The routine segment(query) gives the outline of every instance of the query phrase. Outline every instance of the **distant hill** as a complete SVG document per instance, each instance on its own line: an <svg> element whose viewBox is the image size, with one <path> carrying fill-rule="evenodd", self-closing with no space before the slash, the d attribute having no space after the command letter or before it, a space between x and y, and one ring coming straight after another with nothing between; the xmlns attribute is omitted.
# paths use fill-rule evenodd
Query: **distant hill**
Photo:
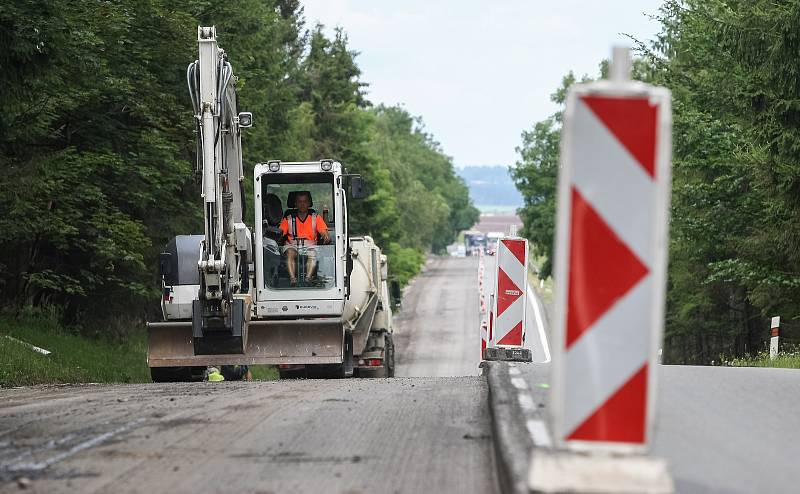
<svg viewBox="0 0 800 494"><path fill-rule="evenodd" d="M474 204L482 211L506 211L510 212L524 204L522 197L516 188L509 174L507 166L471 166L462 168L456 168L456 173L464 179L469 188L470 196Z"/></svg>

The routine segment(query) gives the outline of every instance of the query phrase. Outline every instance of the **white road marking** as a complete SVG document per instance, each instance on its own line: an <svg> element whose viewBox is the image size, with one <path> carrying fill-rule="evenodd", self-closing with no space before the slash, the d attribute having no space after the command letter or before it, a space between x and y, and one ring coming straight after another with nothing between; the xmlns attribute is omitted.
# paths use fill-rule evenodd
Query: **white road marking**
<svg viewBox="0 0 800 494"><path fill-rule="evenodd" d="M543 448L548 448L552 447L551 437L543 420L531 419L526 422L526 426L535 446Z"/></svg>
<svg viewBox="0 0 800 494"><path fill-rule="evenodd" d="M513 376L517 376L521 374L521 372L518 367L513 366L515 367L511 367L508 369L508 373Z"/></svg>
<svg viewBox="0 0 800 494"><path fill-rule="evenodd" d="M0 464L1 468L8 471L41 471L52 465L70 457L79 452L99 445L107 441L116 435L129 431L146 420L144 418L140 418L124 425L114 430L101 434L83 442L77 444L68 450L41 461L35 462L23 462L14 464L4 465Z"/></svg>
<svg viewBox="0 0 800 494"><path fill-rule="evenodd" d="M523 378L515 377L510 379L510 381L513 386L519 390L527 390L528 386L526 382Z"/></svg>
<svg viewBox="0 0 800 494"><path fill-rule="evenodd" d="M529 284L527 287L528 292L528 296L532 303L539 336L545 356L544 364L551 361L551 356L547 336L545 330L544 325L539 306L538 300L535 295Z"/></svg>
<svg viewBox="0 0 800 494"><path fill-rule="evenodd" d="M12 341L22 345L34 351L43 355L50 355L52 352L43 348L39 347L18 339L8 335L5 335L5 338Z"/></svg>
<svg viewBox="0 0 800 494"><path fill-rule="evenodd" d="M525 411L531 411L535 409L536 405L532 397L529 393L525 392L519 392L517 396L520 407Z"/></svg>

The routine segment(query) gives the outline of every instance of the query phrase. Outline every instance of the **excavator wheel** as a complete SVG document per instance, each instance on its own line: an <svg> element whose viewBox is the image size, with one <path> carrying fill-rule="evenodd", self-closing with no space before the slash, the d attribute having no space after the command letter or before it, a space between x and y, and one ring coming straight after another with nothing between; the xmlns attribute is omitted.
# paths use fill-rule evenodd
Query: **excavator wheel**
<svg viewBox="0 0 800 494"><path fill-rule="evenodd" d="M151 378L154 383L175 382L189 382L197 380L202 380L205 367L192 367L184 366L182 367L154 367L150 368Z"/></svg>
<svg viewBox="0 0 800 494"><path fill-rule="evenodd" d="M299 369L278 369L279 375L280 380L288 379L300 379L306 377L306 368L301 368Z"/></svg>

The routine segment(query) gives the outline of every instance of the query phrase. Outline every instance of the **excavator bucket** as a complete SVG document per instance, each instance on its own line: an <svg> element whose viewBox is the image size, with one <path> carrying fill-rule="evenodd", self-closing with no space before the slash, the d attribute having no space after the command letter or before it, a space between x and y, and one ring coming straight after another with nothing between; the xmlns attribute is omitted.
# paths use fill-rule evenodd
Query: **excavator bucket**
<svg viewBox="0 0 800 494"><path fill-rule="evenodd" d="M340 364L343 360L344 329L340 318L320 318L314 319L276 321L252 321L247 324L245 332L245 352L241 354L196 354L192 333L192 326L190 321L148 323L148 367L178 367L185 366L279 364Z"/></svg>

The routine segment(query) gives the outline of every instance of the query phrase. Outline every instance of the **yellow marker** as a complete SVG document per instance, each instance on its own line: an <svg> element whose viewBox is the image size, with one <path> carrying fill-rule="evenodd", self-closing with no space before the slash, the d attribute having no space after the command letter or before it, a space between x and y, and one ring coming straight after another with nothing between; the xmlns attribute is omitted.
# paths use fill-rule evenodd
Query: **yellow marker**
<svg viewBox="0 0 800 494"><path fill-rule="evenodd" d="M225 380L224 376L221 374L217 368L211 368L208 374L208 381L211 382L220 382Z"/></svg>

